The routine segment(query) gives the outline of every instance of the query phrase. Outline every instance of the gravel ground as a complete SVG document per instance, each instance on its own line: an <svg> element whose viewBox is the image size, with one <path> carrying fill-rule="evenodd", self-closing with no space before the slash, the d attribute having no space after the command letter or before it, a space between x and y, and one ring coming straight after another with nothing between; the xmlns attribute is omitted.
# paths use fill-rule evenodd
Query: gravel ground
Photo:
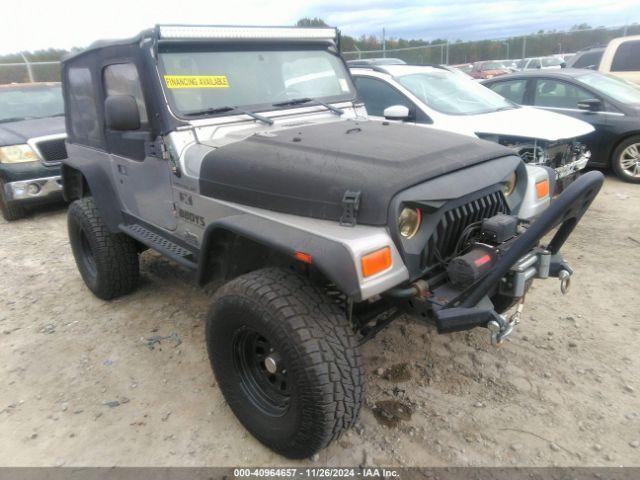
<svg viewBox="0 0 640 480"><path fill-rule="evenodd" d="M363 349L367 374L366 402L357 425L337 442L308 462L291 462L264 448L243 429L225 404L208 365L203 339L203 320L210 294L196 287L191 275L149 251L142 255L142 283L136 293L108 303L91 296L77 272L68 243L64 208L49 208L35 212L29 219L0 225L0 466L82 465L87 466L384 465L459 466L640 465L640 298L638 294L640 257L640 186L621 183L610 175L598 199L563 251L576 271L570 294L561 297L557 280L537 281L527 299L523 322L502 349L490 347L485 330L439 336L433 328L401 319Z"/></svg>

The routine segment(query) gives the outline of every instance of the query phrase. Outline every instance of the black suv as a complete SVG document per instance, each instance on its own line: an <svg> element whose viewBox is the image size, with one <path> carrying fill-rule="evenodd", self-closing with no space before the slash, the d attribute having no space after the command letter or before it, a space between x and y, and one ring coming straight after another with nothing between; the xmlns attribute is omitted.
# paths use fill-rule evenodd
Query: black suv
<svg viewBox="0 0 640 480"><path fill-rule="evenodd" d="M78 268L89 290L104 300L133 292L139 277L139 254L149 247L196 273L199 282L217 287L206 321L206 344L217 381L231 409L254 436L281 454L296 459L313 455L354 423L363 400L363 369L359 347L405 311L419 319L435 323L441 333L484 327L495 344L502 342L518 322L524 296L534 278L558 277L565 291L572 271L558 252L600 189L603 176L595 171L581 177L535 218L522 218L532 201L550 196L554 172L531 183L522 159L500 145L455 134L386 122L367 121L339 49L335 29L159 26L128 40L103 42L64 60L62 73L67 116L69 157L63 165L64 193L71 204L68 216L69 237ZM557 227L550 243L541 244L542 237ZM517 302L514 315L503 314Z"/></svg>
<svg viewBox="0 0 640 480"><path fill-rule="evenodd" d="M60 162L66 157L65 140L64 107L60 83L31 83L0 85L0 211L4 219L9 221L19 219L26 214L25 206L61 200L62 188L60 174Z"/></svg>

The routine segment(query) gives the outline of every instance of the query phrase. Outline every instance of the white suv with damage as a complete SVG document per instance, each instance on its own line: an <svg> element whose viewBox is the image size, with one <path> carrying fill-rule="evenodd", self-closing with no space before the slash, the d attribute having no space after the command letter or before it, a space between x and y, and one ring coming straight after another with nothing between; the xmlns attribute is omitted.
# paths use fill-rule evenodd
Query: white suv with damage
<svg viewBox="0 0 640 480"><path fill-rule="evenodd" d="M471 79L458 74L443 66L378 65L352 67L351 71L360 99L364 102L369 116L373 118L400 121L407 123L459 133L492 141L514 148L522 159L528 164L548 166L556 170L558 193L570 183L587 164L590 154L580 139L593 131L593 127L586 122L530 107L522 107L511 102Z"/></svg>

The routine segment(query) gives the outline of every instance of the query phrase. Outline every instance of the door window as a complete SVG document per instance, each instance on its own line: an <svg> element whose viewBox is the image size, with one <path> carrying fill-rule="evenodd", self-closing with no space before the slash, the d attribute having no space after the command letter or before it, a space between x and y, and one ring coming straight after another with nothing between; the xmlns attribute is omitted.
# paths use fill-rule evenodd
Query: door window
<svg viewBox="0 0 640 480"><path fill-rule="evenodd" d="M616 51L612 61L611 70L613 72L617 72L640 71L640 40L633 41L628 41L621 43Z"/></svg>
<svg viewBox="0 0 640 480"><path fill-rule="evenodd" d="M579 54L576 60L571 64L571 68L598 69L600 62L603 55L603 49L595 51Z"/></svg>
<svg viewBox="0 0 640 480"><path fill-rule="evenodd" d="M146 106L144 100L137 70L134 64L128 63L118 64L110 65L105 68L103 73L105 90L107 96L116 95L128 95L134 97L138 106L142 128L144 128L148 122Z"/></svg>
<svg viewBox="0 0 640 480"><path fill-rule="evenodd" d="M111 64L103 69L103 83L107 97L114 95L128 95L133 97L136 101L140 118L140 127L137 131L128 132L114 131L107 128L105 132L109 152L131 159L141 161L145 159L145 143L151 140L151 135L149 128L148 115L136 66L132 63Z"/></svg>
<svg viewBox="0 0 640 480"><path fill-rule="evenodd" d="M537 69L541 68L541 64L539 59L532 59L529 63L526 68L529 69Z"/></svg>
<svg viewBox="0 0 640 480"><path fill-rule="evenodd" d="M523 104L526 90L527 80L525 79L519 79L517 80L503 81L491 84L489 88L500 95L513 102L519 104Z"/></svg>
<svg viewBox="0 0 640 480"><path fill-rule="evenodd" d="M579 101L589 99L593 99L594 95L583 89L567 83L555 80L547 79L539 79L536 83L534 102L534 106L561 108L567 108L576 109Z"/></svg>
<svg viewBox="0 0 640 480"><path fill-rule="evenodd" d="M364 77L354 77L354 79L360 98L365 104L368 114L374 116L384 116L384 111L387 107L397 105L403 105L410 109L410 111L415 111L413 104L407 98L394 88L381 80Z"/></svg>

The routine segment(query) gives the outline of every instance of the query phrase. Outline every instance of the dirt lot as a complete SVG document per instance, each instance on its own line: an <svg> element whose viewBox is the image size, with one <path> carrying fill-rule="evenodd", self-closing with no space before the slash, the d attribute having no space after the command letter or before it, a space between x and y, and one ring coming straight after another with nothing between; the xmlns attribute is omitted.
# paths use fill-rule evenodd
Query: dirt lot
<svg viewBox="0 0 640 480"><path fill-rule="evenodd" d="M609 176L604 189L564 252L576 271L570 295L561 297L557 280L538 281L527 301L523 322L503 348L491 348L485 330L439 337L433 328L401 320L364 348L367 372L366 404L355 428L313 459L300 465L640 465L640 274L640 186L624 184ZM143 465L148 466L289 465L293 463L265 449L242 428L225 404L208 365L203 339L203 317L210 296L196 287L189 274L149 251L142 255L142 284L136 293L109 303L93 298L77 273L67 238L64 208L50 208L15 223L0 223L0 465Z"/></svg>

